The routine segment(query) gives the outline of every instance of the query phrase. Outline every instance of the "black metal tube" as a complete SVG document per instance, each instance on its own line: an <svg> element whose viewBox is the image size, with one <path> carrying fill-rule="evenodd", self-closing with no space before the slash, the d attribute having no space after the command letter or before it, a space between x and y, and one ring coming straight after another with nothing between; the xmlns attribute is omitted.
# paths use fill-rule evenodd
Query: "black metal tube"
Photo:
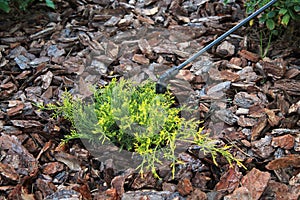
<svg viewBox="0 0 300 200"><path fill-rule="evenodd" d="M271 0L271 1L244 19L235 26L220 36L215 40L203 48L198 52L188 59L179 65L171 68L164 73L159 78L156 88L157 93L163 93L165 89L159 88L160 87L165 87L166 85L165 81L178 73L178 71L194 60L202 54L220 42L235 31L245 24L258 15L266 9L278 1L276 0Z"/></svg>

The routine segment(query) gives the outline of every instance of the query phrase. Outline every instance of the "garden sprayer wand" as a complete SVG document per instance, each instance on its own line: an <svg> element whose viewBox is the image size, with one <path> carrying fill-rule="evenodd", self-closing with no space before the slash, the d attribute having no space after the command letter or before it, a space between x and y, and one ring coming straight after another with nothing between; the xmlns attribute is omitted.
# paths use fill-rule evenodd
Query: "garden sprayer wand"
<svg viewBox="0 0 300 200"><path fill-rule="evenodd" d="M220 36L215 40L203 48L198 52L178 66L175 66L169 69L159 77L158 81L156 84L156 93L165 93L167 85L166 81L177 74L179 71L181 69L194 60L209 49L213 47L215 45L220 42L232 33L258 15L277 1L278 0L272 0L243 20L235 26Z"/></svg>

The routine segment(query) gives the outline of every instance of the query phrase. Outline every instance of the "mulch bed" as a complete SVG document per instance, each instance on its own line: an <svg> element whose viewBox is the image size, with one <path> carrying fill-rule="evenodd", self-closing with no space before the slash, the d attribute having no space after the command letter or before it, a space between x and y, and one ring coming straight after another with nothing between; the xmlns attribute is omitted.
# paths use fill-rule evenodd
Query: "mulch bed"
<svg viewBox="0 0 300 200"><path fill-rule="evenodd" d="M184 164L178 164L174 180L167 164L157 168L161 179L155 179L150 172L141 177L132 167L121 171L114 166L114 159L100 160L79 140L74 140L67 144L61 144L61 140L70 130L70 123L62 118L52 119L50 111L40 110L36 105L59 102L62 92L66 90L79 97L84 98L90 96L89 85L104 86L113 78L130 78L138 82L148 79L154 80L167 69L181 63L244 18L243 1L237 1L226 6L218 1L197 0L177 1L162 0L128 1L90 0L56 0L57 10L51 10L41 3L34 5L25 13L17 11L8 15L0 12L0 148L1 152L0 175L0 199L124 199L202 199L279 199L284 200L299 199L300 192L300 72L299 27L295 26L294 30L286 33L272 42L266 58L262 59L259 52L260 47L259 32L264 30L257 24L252 27L243 27L181 71L169 83L180 104L192 104L195 108L195 116L204 121L204 131L219 141L220 145L232 145L231 152L238 158L242 160L247 169L235 165L231 167L221 156L217 158L218 166L214 165L211 156L202 154L198 147L187 147L178 155ZM269 39L263 38L263 44Z"/></svg>

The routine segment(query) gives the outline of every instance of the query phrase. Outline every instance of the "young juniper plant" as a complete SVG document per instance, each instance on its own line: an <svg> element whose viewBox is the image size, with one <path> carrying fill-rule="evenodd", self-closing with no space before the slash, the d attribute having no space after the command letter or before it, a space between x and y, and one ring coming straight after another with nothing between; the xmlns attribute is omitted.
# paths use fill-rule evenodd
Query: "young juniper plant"
<svg viewBox="0 0 300 200"><path fill-rule="evenodd" d="M210 153L215 164L217 164L216 159L217 154L224 156L231 165L233 161L242 166L241 162L229 153L229 146L217 147L215 141L211 139L206 135L202 134L202 128L199 129L199 121L192 119L187 119L180 117L180 113L185 107L177 107L173 106L175 102L173 95L167 91L164 95L155 93L155 83L151 82L147 82L137 85L131 81L122 79L118 81L115 78L110 84L105 87L98 89L94 89L93 103L84 103L82 100L73 98L69 92L65 92L62 96L62 102L57 105L47 105L46 108L54 111L54 116L61 115L72 123L73 128L65 138L65 142L75 138L88 139L94 143L102 143L109 141L121 149L133 152L139 155L142 159L138 168L141 174L146 170L151 170L153 174L157 177L156 166L166 161L171 162L173 177L175 173L175 166L178 161L176 154L176 149L177 141L184 141L195 145L199 145L204 153Z"/></svg>

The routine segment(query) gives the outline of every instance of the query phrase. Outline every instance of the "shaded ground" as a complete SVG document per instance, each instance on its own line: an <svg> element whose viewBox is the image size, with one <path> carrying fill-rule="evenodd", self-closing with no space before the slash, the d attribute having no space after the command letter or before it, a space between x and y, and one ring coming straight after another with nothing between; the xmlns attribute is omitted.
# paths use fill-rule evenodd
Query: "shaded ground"
<svg viewBox="0 0 300 200"><path fill-rule="evenodd" d="M299 29L291 30L272 44L265 59L260 58L259 33L262 29L255 26L251 28L242 28L181 72L171 82L173 91L182 104L187 97L198 107L195 111L200 120L205 120L205 131L220 141L220 145L233 144L232 153L243 161L248 170L234 166L232 169L222 157L218 158L219 166L215 166L209 156L202 156L198 149L186 148L187 152L180 152L179 156L185 164L178 165L174 181L167 165L158 168L161 180L154 179L149 172L142 178L129 168L123 173L117 170L113 164L113 160L99 161L83 146L81 141L75 140L66 145L60 145L60 140L69 130L70 124L62 119L52 119L48 112L38 110L35 104L59 101L61 93L67 89L78 96L85 97L89 96L88 88L90 84L101 86L106 84L114 77L132 78L137 81L148 79L156 80L157 75L172 66L179 64L234 25L243 18L242 1L225 6L217 1L157 1L153 0L121 2L113 1L57 1L57 13L49 10L41 4L35 6L27 13L17 13L10 16L0 13L0 133L1 160L0 169L0 189L1 199L170 199L298 199L300 186L300 137L299 133L300 91ZM266 36L263 40L264 48L268 39Z"/></svg>

